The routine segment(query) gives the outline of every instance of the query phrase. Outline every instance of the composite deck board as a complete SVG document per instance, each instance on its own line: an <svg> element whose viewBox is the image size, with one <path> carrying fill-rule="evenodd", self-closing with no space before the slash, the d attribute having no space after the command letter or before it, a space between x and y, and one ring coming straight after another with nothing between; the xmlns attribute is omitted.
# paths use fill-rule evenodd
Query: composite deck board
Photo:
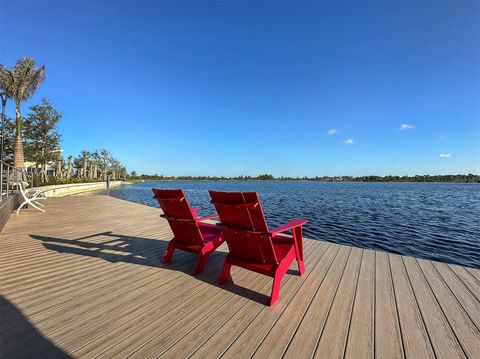
<svg viewBox="0 0 480 359"><path fill-rule="evenodd" d="M416 298L423 298L417 301L418 305L427 330L429 334L430 340L437 358L463 357L464 353L439 304L436 298L424 276L415 258L404 258L403 260L412 288L415 293Z"/></svg>
<svg viewBox="0 0 480 359"><path fill-rule="evenodd" d="M375 348L375 357L384 359L392 357L401 358L405 356L403 341L400 324L400 320L394 288L391 273L391 268L388 253L376 252L375 264L375 310L374 314L375 330L375 334L372 341Z"/></svg>
<svg viewBox="0 0 480 359"><path fill-rule="evenodd" d="M298 357L312 357L316 350L318 341L329 313L331 307L340 281L342 277L352 249L348 247L341 247L330 266L326 267L326 273L315 296L309 306L307 312L298 327L295 334L290 343L285 354L286 358Z"/></svg>
<svg viewBox="0 0 480 359"><path fill-rule="evenodd" d="M270 309L260 303L252 301L247 304L246 311L237 313L235 317L228 321L224 327L222 327L221 335L212 336L192 354L191 358L204 358L209 356L218 357L224 353L236 340L250 324L256 318L269 313ZM298 280L286 279L286 283L281 286L282 293L287 294L293 290L294 291L303 286L304 282L312 282L313 277L309 277L314 273L319 273L316 269L320 263L324 263L332 260L334 255L339 249L328 244L318 248L322 250L312 251L307 251L305 258L305 262L310 270L304 274L301 284ZM285 307L290 308L292 304L292 301Z"/></svg>
<svg viewBox="0 0 480 359"><path fill-rule="evenodd" d="M435 297L443 311L446 319L449 321L451 327L467 356L472 357L480 357L480 346L475 345L475 340L480 334L480 332L472 319L478 320L480 315L480 303L470 296L463 298L467 301L462 304L456 299L454 292L461 292L465 288L458 287L460 283L457 281L451 282L452 290L448 287L431 262L419 259L418 263L422 270Z"/></svg>
<svg viewBox="0 0 480 359"><path fill-rule="evenodd" d="M420 310L418 306L417 300L408 276L401 256L389 254L389 256L397 306L405 353L407 358L413 358L417 357L426 358L435 358L435 356L429 336Z"/></svg>
<svg viewBox="0 0 480 359"><path fill-rule="evenodd" d="M349 332L347 339L347 345L345 354L345 358L358 359L374 358L374 340L370 339L374 337L374 329L375 322L374 318L375 302L375 251L364 250L362 259L354 302Z"/></svg>
<svg viewBox="0 0 480 359"><path fill-rule="evenodd" d="M466 268L479 282L480 280L480 270L475 269L471 268Z"/></svg>
<svg viewBox="0 0 480 359"><path fill-rule="evenodd" d="M279 301L271 308L266 305L273 281L269 278L237 267L232 268L233 283L218 285L218 277L228 248L224 244L209 258L204 274L192 276L197 258L191 254L176 250L172 263L163 266L161 259L171 234L167 222L159 217L159 209L98 195L49 199L45 201L47 212L42 213L29 209L11 217L0 236L0 289L2 297L0 319L0 357L5 358L110 358L114 357L155 358L255 357L284 358L338 357L359 358L412 358L421 357L480 358L480 270L305 239L306 274L300 277L294 263L282 284Z"/></svg>
<svg viewBox="0 0 480 359"><path fill-rule="evenodd" d="M434 267L436 271L442 278L445 284L449 289L451 294L455 297L460 305L467 313L479 331L480 331L480 301L467 290L463 282L460 281L451 270L444 266L438 266L432 263L429 264ZM421 264L425 265L424 263Z"/></svg>

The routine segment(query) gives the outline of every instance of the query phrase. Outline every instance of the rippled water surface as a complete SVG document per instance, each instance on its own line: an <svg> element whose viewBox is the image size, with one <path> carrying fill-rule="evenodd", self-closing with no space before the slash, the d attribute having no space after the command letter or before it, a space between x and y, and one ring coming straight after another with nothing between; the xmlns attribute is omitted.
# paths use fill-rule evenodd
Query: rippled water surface
<svg viewBox="0 0 480 359"><path fill-rule="evenodd" d="M307 218L309 221L304 230L305 237L313 238L343 244L459 264L480 269L480 184L439 183L348 183L247 181L249 182L225 181L211 182L203 181L162 181L126 185L118 189L111 190L110 195L119 198L151 206L158 207L157 203L152 197L151 188L183 188L192 207L202 207L200 215L215 214L207 189L234 191L258 191L269 226L273 228L293 218Z"/></svg>

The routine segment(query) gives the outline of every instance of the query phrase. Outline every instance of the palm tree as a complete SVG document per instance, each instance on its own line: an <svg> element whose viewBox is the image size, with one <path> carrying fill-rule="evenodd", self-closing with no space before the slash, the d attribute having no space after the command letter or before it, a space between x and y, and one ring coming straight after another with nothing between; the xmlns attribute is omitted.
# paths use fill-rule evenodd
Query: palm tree
<svg viewBox="0 0 480 359"><path fill-rule="evenodd" d="M16 109L16 129L14 151L14 167L23 169L24 163L24 155L22 139L22 130L21 103L31 98L42 81L45 77L45 66L35 67L35 61L30 57L24 57L18 61L12 69L9 69L3 65L0 65L0 86L5 92L7 97L15 101Z"/></svg>
<svg viewBox="0 0 480 359"><path fill-rule="evenodd" d="M95 180L96 179L98 178L98 167L100 159L100 156L97 150L94 150L91 155L92 157L93 169L92 176Z"/></svg>
<svg viewBox="0 0 480 359"><path fill-rule="evenodd" d="M85 150L81 152L80 156L82 159L82 173L81 177L86 178L87 178L87 174L88 166L89 159L91 155L89 151L85 151Z"/></svg>
<svg viewBox="0 0 480 359"><path fill-rule="evenodd" d="M72 174L73 162L72 164L73 158L73 157L74 156L70 155L69 154L68 159L67 173L66 176L68 178L70 178Z"/></svg>

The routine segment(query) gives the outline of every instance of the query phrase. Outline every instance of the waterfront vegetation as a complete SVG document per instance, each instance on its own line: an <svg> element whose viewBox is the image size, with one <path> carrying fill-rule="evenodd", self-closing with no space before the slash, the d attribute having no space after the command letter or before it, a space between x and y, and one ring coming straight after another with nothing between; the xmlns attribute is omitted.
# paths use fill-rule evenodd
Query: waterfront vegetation
<svg viewBox="0 0 480 359"><path fill-rule="evenodd" d="M3 91L4 95L15 103L15 130L14 153L14 167L18 168L22 168L24 164L24 151L22 137L23 119L21 115L21 103L26 101L32 97L38 87L45 77L45 66L36 67L34 59L30 57L24 57L17 62L14 67L10 69L3 65L0 65L0 87Z"/></svg>
<svg viewBox="0 0 480 359"><path fill-rule="evenodd" d="M108 174L112 180L127 179L127 168L106 149L92 150L83 150L76 156L70 155L64 158L61 148L61 136L57 126L62 116L47 99L42 99L42 104L30 106L30 112L23 120L22 133L25 161L24 165L27 171L33 178L34 186L56 184L79 183L99 181L105 181ZM14 150L16 134L15 122L6 116L5 125L4 153L4 162L14 165Z"/></svg>
<svg viewBox="0 0 480 359"><path fill-rule="evenodd" d="M30 106L30 112L23 118L21 112L21 103L31 98L45 77L45 66L36 67L35 62L31 57L21 58L11 69L0 64L0 88L5 96L15 103L16 116L14 120L6 117L4 123L4 151L3 160L17 168L27 168L27 172L31 174L34 185L77 183L99 181L105 181L109 175L112 180L120 179L133 181L157 180L202 181L310 181L335 182L480 182L480 175L476 174L395 176L327 176L305 177L275 177L269 173L256 176L236 176L232 177L218 176L174 176L138 174L134 171L129 175L125 166L106 149L94 150L85 150L75 157L71 155L63 157L61 146L61 136L57 126L62 116L47 99L43 98L40 104Z"/></svg>
<svg viewBox="0 0 480 359"><path fill-rule="evenodd" d="M4 127L4 146L3 161L17 168L25 168L32 178L34 185L42 185L104 181L109 175L111 180L126 179L127 175L127 168L106 149L92 150L85 150L75 157L70 155L64 159L61 147L61 135L58 129L58 123L62 118L62 114L54 108L53 104L44 97L40 104L30 105L30 111L26 116L22 116L20 108L21 103L29 99L45 77L45 66L35 67L35 62L32 58L26 57L19 60L15 66L10 69L0 64L0 87L4 95L15 103L16 115L15 120L5 116Z"/></svg>
<svg viewBox="0 0 480 359"><path fill-rule="evenodd" d="M265 174L257 176L238 176L234 177L214 176L167 176L155 174L153 175L138 175L134 170L129 177L129 181L163 181L167 180L182 181L263 181L308 181L331 182L473 182L480 183L480 175L472 174L440 175L426 175L404 176L340 176L294 177L275 177L270 174Z"/></svg>

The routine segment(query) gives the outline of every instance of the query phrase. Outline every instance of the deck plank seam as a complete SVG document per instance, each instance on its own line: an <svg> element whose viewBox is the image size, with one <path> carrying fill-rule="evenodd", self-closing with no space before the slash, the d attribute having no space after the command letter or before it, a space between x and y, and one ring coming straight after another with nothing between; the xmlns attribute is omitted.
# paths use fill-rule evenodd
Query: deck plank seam
<svg viewBox="0 0 480 359"><path fill-rule="evenodd" d="M291 342L295 336L299 328L302 323L305 316L308 312L321 286L326 276L337 256L340 250L340 247L334 254L324 274L315 289L308 304L300 318L295 326L289 339L287 344L283 350L281 356L283 358L288 350ZM255 350L251 357L257 352L260 346L265 340L270 332L275 328L275 324L279 321L283 314L291 304L295 296L295 294L291 299L286 305L264 337ZM322 255L311 272L313 273L316 268L321 263L323 258L326 253L331 247L331 244L327 249ZM306 281L297 289L297 292L302 288Z"/></svg>
<svg viewBox="0 0 480 359"><path fill-rule="evenodd" d="M465 268L472 276L476 278L480 285L480 273L478 272L480 269L471 268L469 267L465 267Z"/></svg>
<svg viewBox="0 0 480 359"><path fill-rule="evenodd" d="M58 260L64 253L57 251L51 249L49 253L45 253L45 244L58 244L53 242L45 241L39 242L32 244L26 245L25 249L21 249L24 254L19 255L20 251L14 252L3 253L2 257L4 257L0 266L0 268L8 268L13 264L17 263L18 261L31 260L33 255L39 254L43 262L54 254L55 254ZM152 247L158 246L158 241L167 242L163 239L152 238L150 243L138 246L138 250L148 249ZM76 246L82 249L90 249L86 246L82 246L75 243L74 240L64 240L67 242L65 244ZM95 243L87 242L84 244L90 244L89 248L90 247L94 249L94 244L102 245L102 243ZM102 249L114 250L117 247L111 246ZM10 256L14 256L14 258L8 259L7 255ZM37 247L33 251L32 247Z"/></svg>
<svg viewBox="0 0 480 359"><path fill-rule="evenodd" d="M161 335L166 329L165 329L144 343L127 354L124 358L127 358L132 356L133 355L139 350L144 347ZM236 297L233 295L225 301L220 305L216 307L205 316L204 319L209 317L210 315L214 313L220 309L233 299ZM191 313L185 313L184 315L177 318L171 325L172 326L174 325ZM213 298L223 292L219 291L212 296L209 298ZM201 319L200 323L204 321L202 320Z"/></svg>
<svg viewBox="0 0 480 359"><path fill-rule="evenodd" d="M197 347L195 351L189 354L187 358L192 356L194 353L196 351L207 341L221 329L228 321L231 318L236 314L241 311L241 310L248 302L248 301L254 294L252 293L243 304L239 307L237 311L230 315L227 320L223 324L219 326L215 332L208 338L201 343L200 347ZM193 330L196 328L192 328L189 332L185 333L185 335L180 338L167 349L155 358L159 358L162 354L166 352L172 347L180 340L184 338L187 335ZM259 291L263 290L266 287L271 283L265 283L260 289ZM282 285L282 286L287 282L293 278L288 276ZM205 318L204 321L205 321L209 318Z"/></svg>
<svg viewBox="0 0 480 359"><path fill-rule="evenodd" d="M82 265L79 269L83 270L99 264L103 266L110 266L112 262L104 259L100 257L88 256L83 257L89 257L93 260L87 265ZM63 259L57 263L56 260L53 265L43 269L40 274L44 274L47 275L52 273L59 268L66 265L70 266L72 263L68 259L64 260ZM25 274L25 267L21 267L18 271L18 275L24 273L23 276L17 276L8 280L7 284L12 285L16 281L20 280L26 278L31 278L31 271L39 272L35 268L31 269L26 269L30 271ZM82 264L88 258L81 258L79 262L76 261L72 264ZM156 255L161 253L163 249L153 250L152 254ZM147 262L147 264L158 265L160 258L157 262L153 262L153 258L152 261ZM17 272L11 272L7 274L10 276L15 276ZM121 264L136 264L134 263L124 262L126 263L118 263ZM100 262L96 261L96 259L101 259L104 261ZM122 260L117 262L123 262Z"/></svg>
<svg viewBox="0 0 480 359"><path fill-rule="evenodd" d="M91 281L99 277L105 277L105 274L118 272L119 269L126 269L132 263L120 263L119 266L100 272L102 273L94 272L91 276L84 277L79 281L71 281L76 277L86 272L82 268L77 272L68 275L60 279L56 278L46 278L51 280L56 279L58 283L62 283L62 286L59 286L54 290L47 292L50 294L72 290L77 291L84 288L91 288ZM44 288L46 284L42 283L31 288L34 290L26 291L22 295L13 297L18 301L20 299L24 300L28 302L28 297L32 296L36 298L36 293ZM85 270L90 273L94 268L98 271L102 268L97 268L99 263L93 263ZM146 271L150 270L155 267L148 267L143 269ZM47 274L54 272L52 269ZM110 281L108 278L103 281ZM95 282L96 286L99 282ZM25 286L25 283L21 284Z"/></svg>
<svg viewBox="0 0 480 359"><path fill-rule="evenodd" d="M480 293L475 293L470 287L457 273L451 266L447 265L447 267L462 284L473 296L479 303L480 301ZM473 275L472 278L474 278Z"/></svg>
<svg viewBox="0 0 480 359"><path fill-rule="evenodd" d="M57 277L55 275L49 276L36 285L32 285L31 287L19 292L12 293L9 297L17 301L29 302L33 299L38 299L38 294L43 290L52 286L51 281L54 280L59 284L47 292L51 295L58 292L62 292L74 290L78 290L84 288L91 288L91 281L105 276L106 274L115 273L120 269L124 269L124 267L120 268L114 268L109 270L104 268L100 268L96 265L90 265L85 272L85 270L79 270L69 275ZM93 270L99 271L103 270L101 275L94 273L91 275L86 274ZM35 281L29 281L27 282L22 282L21 285L26 286ZM16 288L2 288L6 293ZM80 280L75 281L79 276L83 276Z"/></svg>
<svg viewBox="0 0 480 359"><path fill-rule="evenodd" d="M342 271L337 281L334 293L330 302L328 308L323 325L318 335L317 334L316 344L312 354L311 358L314 358L318 349L322 335L329 317L331 309L335 301L336 296L342 279L344 275L346 267L347 267L348 261L351 256L353 251L353 247L349 247L349 253L344 265L342 269Z"/></svg>
<svg viewBox="0 0 480 359"><path fill-rule="evenodd" d="M442 314L444 319L448 324L453 334L458 345L462 350L464 354L465 358L468 358L467 352L466 352L457 336L453 327L445 313L445 312L439 301L437 296L434 291L423 270L419 263L417 258L414 258L414 261L419 269L420 272L426 283L430 293L433 297ZM469 315L465 312L467 316Z"/></svg>
<svg viewBox="0 0 480 359"><path fill-rule="evenodd" d="M192 352L187 356L187 358L192 356L194 353L196 351L210 338L215 334L235 315L247 304L250 298L245 298L247 299L235 312L231 313L228 317L215 331L210 337L202 342L199 347L198 347ZM159 358L161 357L171 349L180 341L196 328L197 327L194 327L191 329L165 349L159 354L155 356L155 358ZM197 324L197 326L200 325L205 322L209 318L204 318L202 321ZM264 288L263 286L262 289Z"/></svg>
<svg viewBox="0 0 480 359"><path fill-rule="evenodd" d="M44 315L53 311L58 310L59 310L58 303L52 303L52 305L33 314L29 313L29 317L30 321L34 316L40 315ZM72 300L68 300L69 297L65 299L65 300L62 304L66 303L68 305L72 305ZM15 329L16 326L12 327L7 328L9 329L4 329L4 333L7 333L14 329ZM73 300L73 303L76 303L80 301L84 300L84 298L79 298L79 297L75 300ZM98 292L94 291L96 292L86 294L91 296L95 295L98 295ZM25 310L26 308L30 308L31 304L25 307L21 307L22 310ZM129 277L126 275L122 277L121 276L120 280L124 280L125 277ZM44 297L39 299L40 302L44 301ZM139 273L143 273L143 270L142 272ZM33 303L36 304L38 303Z"/></svg>
<svg viewBox="0 0 480 359"><path fill-rule="evenodd" d="M348 327L347 329L347 333L344 340L344 345L343 349L342 358L345 358L347 348L350 335L351 326L353 313L355 307L355 303L357 300L357 291L360 274L362 268L365 250L366 249L362 249L362 255L361 253L360 263L358 267L357 277L355 283L353 297L352 306L350 310L349 321Z"/></svg>
<svg viewBox="0 0 480 359"><path fill-rule="evenodd" d="M135 332L130 334L123 338L123 341L132 335L133 335L144 328L156 321L160 319L162 316L166 314L167 313L163 313L162 315L157 317L152 321L151 322L146 324L139 329ZM105 349L101 353L97 354L97 356L102 354L106 352L115 346L116 344L113 345ZM210 267L209 272L214 272L213 267ZM152 308L153 306L146 309L141 313L143 313ZM241 278L246 275L245 273L241 273L240 278ZM182 303L190 299L192 298L186 298ZM218 261L222 260L220 259L222 258L218 257ZM78 348L76 351L80 350L82 348ZM124 325L126 324L121 324L120 327ZM152 338L153 341L156 338ZM84 346L89 344L88 343L84 345ZM198 294L200 293L196 293L196 295ZM184 255L187 256L188 254ZM220 292L216 293L219 294ZM93 339L91 342L94 341ZM171 324L174 325L174 323Z"/></svg>
<svg viewBox="0 0 480 359"><path fill-rule="evenodd" d="M83 345L82 346L75 349L72 353L72 354L76 352L91 343L108 334L110 334L107 332L100 336L96 337ZM155 303L150 306L149 306L139 313L138 314L137 316L140 316L147 312L156 306L157 306L157 303ZM198 292L194 294L198 296L200 295L207 291L210 288L207 286L198 291ZM123 340L127 339L129 337L137 332L146 326L147 326L152 323L150 322L146 324L139 329L135 332L131 333L122 339ZM119 342L113 344L100 353L99 352L96 356L100 355L105 352L107 351L119 343ZM190 297L187 297L178 303L179 305L191 299ZM163 315L167 314L168 313L163 313L163 314L155 318L152 322L160 319ZM130 324L128 322L120 325L114 329L112 330L115 330L119 328L128 324ZM213 269L211 271L213 274Z"/></svg>
<svg viewBox="0 0 480 359"><path fill-rule="evenodd" d="M402 350L404 359L406 359L406 352L405 345L404 341L405 341L401 323L397 298L397 294L395 289L395 285L393 280L393 276L391 263L390 256L388 253L387 255L389 270L389 274L390 282L393 293L393 297L395 304L397 319L398 326L400 334L400 338L402 343Z"/></svg>
<svg viewBox="0 0 480 359"><path fill-rule="evenodd" d="M425 330L430 345L430 349L431 349L436 359L437 357L438 359L438 355L435 347L434 347L432 339L428 328L419 304L418 303L418 298L411 281L410 276L406 267L403 256L399 256L401 257L401 262L406 275L406 278L409 284L410 289L411 289L416 306L418 312L422 321L423 327Z"/></svg>
<svg viewBox="0 0 480 359"><path fill-rule="evenodd" d="M33 314L30 314L30 319L34 316L39 315L43 315L46 313L57 310L58 312L59 307L59 303L54 303L49 307L45 308L40 311ZM139 270L139 272L135 274L141 277L141 274L150 270L151 270L151 268L147 268L143 270ZM71 305L72 301L67 299L62 303L61 304ZM164 285L168 285L173 281L171 280L167 280L166 282L162 282L160 286ZM86 295L90 296L94 294L98 294L97 290L95 293L90 293ZM5 332L7 332L16 328L15 327L11 327ZM77 289L74 282L74 284L70 287L73 287L73 289ZM73 290L72 293L74 293L78 290ZM42 322L48 319L46 317ZM31 304L27 306L28 308L32 305ZM123 281L123 276L122 278L120 281ZM82 299L80 297L77 301ZM118 282L119 281L117 278L116 282ZM152 276L155 273L151 273ZM128 278L128 275L124 276ZM109 282L108 278L106 281ZM119 288L122 289L121 285ZM78 308L79 310L82 308Z"/></svg>
<svg viewBox="0 0 480 359"><path fill-rule="evenodd" d="M262 339L257 345L257 346L253 352L250 356L250 358L253 358L260 347L266 339L270 333L275 327L275 325L280 319L295 297L294 294L292 297L286 304L265 334ZM321 260L330 246L329 246L318 260L315 264L313 268L310 272L310 274L314 272L315 268L321 263ZM306 313L309 307L315 296L315 294L318 289L318 287L313 295L305 312ZM307 280L304 280L297 290L297 292L306 284ZM283 356L289 344L288 343L281 356ZM332 264L334 260L338 253L338 250L331 262ZM302 315L302 318L299 322L298 325L300 325L302 319L303 319L304 315ZM294 333L295 333L299 326L296 326ZM331 263L328 267L330 268ZM327 270L326 274L329 271ZM322 280L323 282L323 277Z"/></svg>
<svg viewBox="0 0 480 359"><path fill-rule="evenodd" d="M250 322L245 327L223 351L218 357L218 358L222 358L229 349L241 336L249 327L251 323L257 318L255 317L250 320ZM330 248L332 243L328 243L328 247L324 250L324 252L315 264L313 268L314 268L318 265L325 254ZM278 317L282 316L281 315L295 297L295 295L293 295L288 301L285 305L285 307L281 312ZM258 313L257 316L263 311L271 309L263 307ZM302 287L306 281L305 279L304 282L300 285L298 289L302 288ZM308 277L313 271L313 269L308 271ZM269 332L273 327L274 326L267 331Z"/></svg>
<svg viewBox="0 0 480 359"><path fill-rule="evenodd" d="M287 352L290 346L293 339L297 333L299 328L303 321L303 320L308 312L314 300L317 295L320 288L337 257L339 252L340 252L340 247L339 247L333 257L324 274L319 282L319 283L313 294L311 299L308 304L302 316L295 327L291 336L287 344L282 353L281 358L285 358L284 357ZM320 260L317 264L317 266L320 262ZM285 308L290 304L290 301L287 306ZM273 326L272 328L269 330L272 330ZM283 310L282 313L283 315ZM278 317L277 320L279 319Z"/></svg>
<svg viewBox="0 0 480 359"><path fill-rule="evenodd" d="M474 326L477 330L480 335L480 323L476 323L472 318L459 299L457 294L451 289L447 282L438 269L432 262L432 266L447 289L452 295L455 300L463 310L463 311L467 316L473 324ZM461 285L468 290L468 289L464 284L464 283L460 281ZM479 304L480 306L480 301Z"/></svg>
<svg viewBox="0 0 480 359"><path fill-rule="evenodd" d="M270 310L269 308L267 309L265 307L261 307L247 325L232 341L230 345L226 347L223 351L218 357L219 359L228 349L240 336L243 333L244 329L245 331L254 319L264 310ZM299 290L308 279L310 275L316 267L319 264L326 253L330 248L330 243L315 263L312 269L308 271L306 276L303 280L303 283L299 286ZM200 348L201 347L199 347L186 358L189 358L197 352ZM290 302L295 296L293 295L292 297L285 306L285 310L286 308ZM205 343L213 336L212 334L204 343ZM311 256L314 253L310 253ZM282 286L283 288L283 283Z"/></svg>
<svg viewBox="0 0 480 359"><path fill-rule="evenodd" d="M80 307L73 311L74 315L74 316L69 319L74 319L76 315L83 313L82 310L88 312L89 307L87 306L83 306L85 307ZM63 329L63 327L59 327L57 328L52 330L48 332L48 335L52 335ZM148 281L145 281L146 283L138 287L140 288L148 286ZM163 284L158 287L174 283L171 281L167 283L161 283ZM49 318L47 317L40 321L41 322L48 322ZM84 333L82 332L78 332L75 334ZM29 343L25 343L25 344L29 344L32 342L27 342ZM15 328L10 328L10 330L11 330ZM38 324L40 322L37 322L37 326ZM72 312L68 313L71 314ZM40 313L43 314L43 313L44 312Z"/></svg>

